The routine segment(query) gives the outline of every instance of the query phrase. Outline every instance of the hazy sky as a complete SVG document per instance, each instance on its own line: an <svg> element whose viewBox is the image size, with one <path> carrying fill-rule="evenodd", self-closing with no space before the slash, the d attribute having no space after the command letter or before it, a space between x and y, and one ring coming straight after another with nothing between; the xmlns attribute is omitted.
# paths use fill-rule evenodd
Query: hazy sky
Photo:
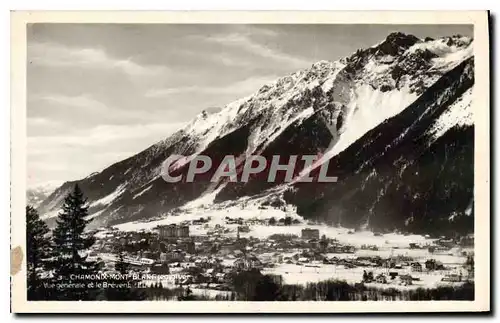
<svg viewBox="0 0 500 323"><path fill-rule="evenodd" d="M27 28L28 48L27 66L28 114L28 185L49 182L79 179L138 152L171 134L204 109L221 107L234 100L252 93L267 82L309 66L318 60L336 60L350 54L359 48L366 48L383 40L390 32L401 31L421 37L436 37L457 34L472 36L472 26L386 25L165 25L77 24L33 24Z"/></svg>

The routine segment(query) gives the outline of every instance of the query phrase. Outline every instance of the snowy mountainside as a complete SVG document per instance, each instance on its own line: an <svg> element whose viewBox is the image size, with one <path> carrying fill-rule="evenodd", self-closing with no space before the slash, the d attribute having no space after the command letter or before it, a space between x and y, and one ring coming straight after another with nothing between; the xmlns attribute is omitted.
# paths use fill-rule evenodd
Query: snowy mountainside
<svg viewBox="0 0 500 323"><path fill-rule="evenodd" d="M474 129L471 110L471 97L474 81L473 58L469 58L441 78L404 111L373 129L345 150L328 161L329 172L336 174L340 180L334 185L298 183L284 193L285 200L297 205L299 214L307 218L321 219L332 224L353 227L367 227L380 230L404 229L411 232L460 233L473 231L474 219L470 207L473 203L474 159Z"/></svg>
<svg viewBox="0 0 500 323"><path fill-rule="evenodd" d="M205 180L192 183L166 183L160 176L162 162L172 154L192 156L203 153L217 159L229 154L239 156L242 161L251 154L269 156L277 154L321 154L325 161L332 159L363 139L366 134L384 124L410 107L440 80L471 57L473 43L471 39L459 36L421 40L414 36L400 33L393 33L380 43L367 49L362 49L336 62L322 61L312 64L311 68L296 72L263 86L252 95L232 102L216 113L203 112L184 128L162 141L129 158L112 165L102 171L75 182L66 182L38 206L39 211L49 217L56 215L64 197L74 184L78 183L88 197L91 216L95 225L114 224L160 217L164 216L188 203L210 195L214 202L237 201L244 196L264 196L273 190L278 183L251 181L245 184L237 183L221 183L214 185ZM442 116L431 132L437 137L448 130L448 120L466 120L468 115L456 114L451 106L447 115ZM455 107L468 106L466 97L461 104L457 103ZM371 159L369 154L357 158Z"/></svg>
<svg viewBox="0 0 500 323"><path fill-rule="evenodd" d="M415 37L395 32L377 46L364 50L359 50L350 57L342 60L347 64L335 77L333 84L326 93L317 87L312 92L311 104L323 121L322 126L326 126L330 132L331 138L327 148L318 150L322 156L319 165L343 151L370 130L386 120L396 115L405 109L444 75L470 57L472 53L472 40L462 37L453 37L425 42L420 41ZM270 187L266 182L254 183L230 183L219 195L218 200L229 199L245 195L257 193L260 189ZM291 141L289 137L279 144L290 146L283 150L293 152L293 147L300 143ZM280 148L274 148L258 152L268 157ZM318 128L308 127L306 131L318 133ZM302 135L300 141L307 140L307 135ZM280 138L277 138L274 143L278 143ZM447 45L448 51L442 48ZM246 185L249 189L241 188Z"/></svg>

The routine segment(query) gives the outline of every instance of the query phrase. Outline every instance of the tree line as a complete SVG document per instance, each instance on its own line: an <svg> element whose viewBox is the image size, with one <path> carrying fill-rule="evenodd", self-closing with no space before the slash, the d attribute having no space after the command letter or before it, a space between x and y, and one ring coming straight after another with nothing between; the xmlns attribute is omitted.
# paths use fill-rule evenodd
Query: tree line
<svg viewBox="0 0 500 323"><path fill-rule="evenodd" d="M121 254L114 268L117 274L103 280L97 280L93 279L101 273L104 266L103 261L90 259L88 255L90 248L95 242L95 237L84 230L89 223L87 200L79 186L75 185L73 190L66 196L60 212L57 217L55 228L51 231L46 224L40 217L36 209L28 205L26 209L27 271L27 300L66 300L70 301L103 300L139 300L144 299L145 295L138 287L138 282L128 278L129 266L124 260Z"/></svg>

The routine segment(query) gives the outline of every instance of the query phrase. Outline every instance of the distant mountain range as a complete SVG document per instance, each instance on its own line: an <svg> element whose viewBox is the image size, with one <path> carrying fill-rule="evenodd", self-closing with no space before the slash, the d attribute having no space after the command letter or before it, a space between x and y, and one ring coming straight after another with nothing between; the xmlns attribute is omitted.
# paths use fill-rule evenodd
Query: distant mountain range
<svg viewBox="0 0 500 323"><path fill-rule="evenodd" d="M47 183L39 184L28 187L26 194L27 202L30 206L36 207L40 204L57 188L61 185L61 182L49 182Z"/></svg>
<svg viewBox="0 0 500 323"><path fill-rule="evenodd" d="M214 197L212 203L232 201L236 204L244 196L296 206L297 213L306 218L349 227L420 232L473 231L473 175L474 130L471 101L474 82L473 40L467 37L455 36L433 39L422 39L402 33L393 33L380 43L334 62L320 61L305 69L264 85L254 94L228 104L216 113L203 112L184 128L165 139L139 153L78 181L64 183L38 205L38 209L49 221L56 215L66 194L78 183L89 199L90 212L94 225L115 224L167 216L187 203L209 194ZM321 163L329 164L329 175L339 177L338 183L270 183L256 179L243 183L198 181L193 183L167 183L160 176L162 162L172 154L188 155L205 154L217 159L232 154L242 161L250 155L319 155Z"/></svg>

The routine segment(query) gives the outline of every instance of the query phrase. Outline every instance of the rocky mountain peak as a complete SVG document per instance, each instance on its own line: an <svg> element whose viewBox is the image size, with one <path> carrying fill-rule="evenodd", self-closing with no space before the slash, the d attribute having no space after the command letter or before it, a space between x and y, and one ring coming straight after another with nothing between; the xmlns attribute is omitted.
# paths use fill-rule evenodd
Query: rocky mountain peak
<svg viewBox="0 0 500 323"><path fill-rule="evenodd" d="M410 35L399 32L395 32L390 34L382 43L377 46L378 52L384 55L390 55L394 56L400 54L409 48L416 43L420 41L420 39L413 35Z"/></svg>

